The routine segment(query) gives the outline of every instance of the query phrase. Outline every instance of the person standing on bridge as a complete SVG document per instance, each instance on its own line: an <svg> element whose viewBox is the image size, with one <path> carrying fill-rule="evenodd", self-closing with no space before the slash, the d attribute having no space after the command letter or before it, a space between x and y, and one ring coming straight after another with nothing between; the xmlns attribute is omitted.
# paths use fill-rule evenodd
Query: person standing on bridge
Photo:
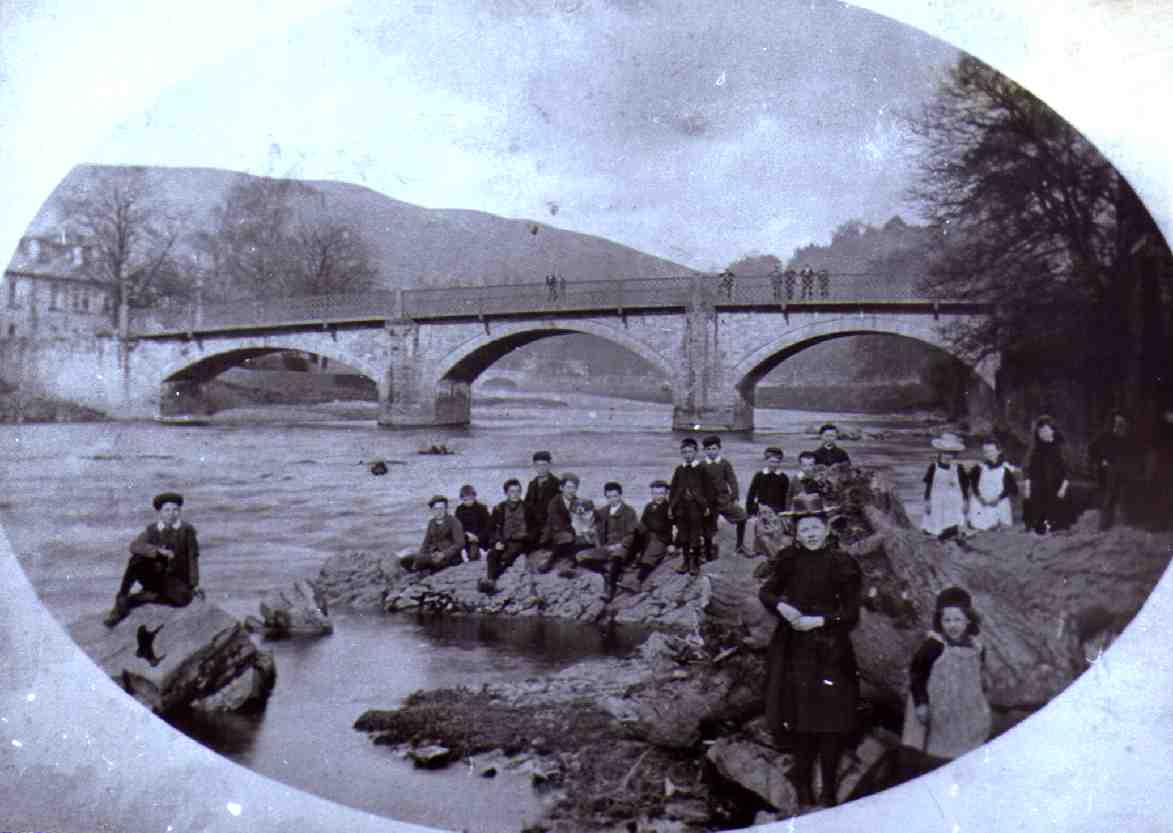
<svg viewBox="0 0 1173 833"><path fill-rule="evenodd" d="M132 608L150 603L181 607L188 605L196 595L203 596L199 587L199 548L195 527L181 520L182 494L166 492L158 495L152 501L158 518L136 537L129 547L131 556L126 567L113 607L104 620L107 627L113 627L126 618ZM139 593L130 592L136 583L142 587Z"/></svg>
<svg viewBox="0 0 1173 833"><path fill-rule="evenodd" d="M557 277L553 274L546 275L546 284L548 291L548 300L552 302L556 301L558 297Z"/></svg>

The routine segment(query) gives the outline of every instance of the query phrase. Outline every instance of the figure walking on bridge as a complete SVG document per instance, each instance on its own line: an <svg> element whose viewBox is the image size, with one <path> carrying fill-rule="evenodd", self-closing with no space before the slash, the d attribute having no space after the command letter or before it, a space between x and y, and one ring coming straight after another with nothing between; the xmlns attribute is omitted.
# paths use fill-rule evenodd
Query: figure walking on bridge
<svg viewBox="0 0 1173 833"><path fill-rule="evenodd" d="M552 302L558 300L558 288L557 277L552 273L546 276L546 284L548 291L548 300Z"/></svg>
<svg viewBox="0 0 1173 833"><path fill-rule="evenodd" d="M731 269L725 269L720 276L720 290L727 300L732 301L733 297L735 282L735 276Z"/></svg>
<svg viewBox="0 0 1173 833"><path fill-rule="evenodd" d="M820 296L823 300L829 298L830 292L830 273L828 269L823 269L818 272L819 292Z"/></svg>
<svg viewBox="0 0 1173 833"><path fill-rule="evenodd" d="M803 268L800 273L801 279L801 300L805 301L813 298L814 294L814 284L815 274L813 269L808 265Z"/></svg>
<svg viewBox="0 0 1173 833"><path fill-rule="evenodd" d="M797 277L797 273L792 267L786 270L784 277L785 281L785 298L788 303L794 300Z"/></svg>

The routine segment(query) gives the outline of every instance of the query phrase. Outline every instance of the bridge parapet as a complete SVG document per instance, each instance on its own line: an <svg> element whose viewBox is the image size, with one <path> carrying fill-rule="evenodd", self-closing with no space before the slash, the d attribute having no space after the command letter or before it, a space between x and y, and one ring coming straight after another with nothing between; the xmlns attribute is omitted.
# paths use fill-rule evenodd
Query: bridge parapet
<svg viewBox="0 0 1173 833"><path fill-rule="evenodd" d="M409 319L417 321L511 315L569 314L639 310L682 310L694 304L714 308L816 305L820 306L955 303L926 297L908 278L879 273L784 272L763 275L683 275L651 278L591 280L553 285L537 283L374 291L362 294L313 296L249 300L137 313L130 323L131 334L138 336L248 328L283 328L317 324Z"/></svg>

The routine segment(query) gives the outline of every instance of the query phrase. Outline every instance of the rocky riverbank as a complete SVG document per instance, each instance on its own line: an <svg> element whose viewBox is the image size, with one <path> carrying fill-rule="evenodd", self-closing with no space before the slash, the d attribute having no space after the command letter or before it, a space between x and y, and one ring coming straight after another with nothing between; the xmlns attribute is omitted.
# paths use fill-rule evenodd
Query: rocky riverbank
<svg viewBox="0 0 1173 833"><path fill-rule="evenodd" d="M789 779L790 753L777 747L761 721L765 647L776 621L757 601L756 561L727 554L691 579L662 566L637 593L620 593L610 605L599 598L603 578L580 569L572 579L535 571L525 560L514 564L493 597L476 591L483 566L475 561L426 578L400 572L395 558L353 554L328 561L316 586L332 606L355 604L387 610L420 609L436 614L543 615L585 622L631 621L660 631L631 659L584 662L548 679L471 691L420 692L395 712L367 712L355 726L383 742L407 750L440 746L440 758L492 758L498 766L528 767L542 789L551 790L547 827L560 830L606 830L631 817L658 830L677 825L715 829L798 813ZM844 756L839 799L845 800L882 788L899 778L895 737L910 658L929 627L935 595L955 583L970 590L981 615L992 688L989 695L1004 727L1054 697L1093 661L1137 611L1169 562L1173 537L1124 527L1101 533L1091 512L1069 531L1041 538L1012 529L942 542L913 528L889 484L877 473L845 468L820 474L841 510L833 525L841 546L857 558L865 575L863 611L853 637L868 705L851 752ZM724 536L722 550L731 554L732 542ZM591 731L579 737L576 721Z"/></svg>
<svg viewBox="0 0 1173 833"><path fill-rule="evenodd" d="M0 384L0 424L42 423L49 422L93 422L104 421L109 418L100 411L72 402L51 397L26 394L14 388Z"/></svg>

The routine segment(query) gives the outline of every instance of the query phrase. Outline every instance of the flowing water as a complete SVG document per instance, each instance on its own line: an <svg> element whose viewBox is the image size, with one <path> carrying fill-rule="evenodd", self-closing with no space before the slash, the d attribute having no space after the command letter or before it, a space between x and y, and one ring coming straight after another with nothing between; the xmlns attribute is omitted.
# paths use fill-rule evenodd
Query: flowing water
<svg viewBox="0 0 1173 833"><path fill-rule="evenodd" d="M670 432L671 406L559 393L565 407L551 407L547 396L475 408L469 429L393 432L375 427L373 406L360 403L228 411L206 426L169 426L152 423L0 425L0 460L9 486L0 500L0 521L41 599L62 623L109 606L125 563L127 542L153 517L149 499L157 492L176 489L186 496L185 517L199 529L202 584L209 600L240 617L255 612L263 592L315 574L327 556L351 550L390 551L418 543L427 518L426 500L436 491L454 498L463 482L473 483L486 503L498 501L506 477L529 478L532 451L551 450L556 471L575 471L582 479L581 495L599 499L604 481L620 480L637 511L647 500L652 479L669 478L678 458L678 439ZM591 628L548 622L459 622L334 612L336 633L320 640L265 643L277 658L278 684L263 716L178 720L176 726L217 751L268 776L352 806L410 821L453 829L517 829L540 808L523 778L480 779L457 767L440 774L417 772L385 747L377 747L350 726L366 708L392 708L414 689L515 680L554 671L587 656L630 651L635 641L627 635L605 637ZM922 416L879 416L758 410L754 436L727 435L724 450L746 487L766 445L782 445L791 468L800 450L815 446L809 430L825 418L884 438L843 443L856 463L887 470L907 505L914 507L927 460L929 425ZM445 442L455 456L419 455L420 446ZM379 457L390 463L387 476L372 477L365 464Z"/></svg>

